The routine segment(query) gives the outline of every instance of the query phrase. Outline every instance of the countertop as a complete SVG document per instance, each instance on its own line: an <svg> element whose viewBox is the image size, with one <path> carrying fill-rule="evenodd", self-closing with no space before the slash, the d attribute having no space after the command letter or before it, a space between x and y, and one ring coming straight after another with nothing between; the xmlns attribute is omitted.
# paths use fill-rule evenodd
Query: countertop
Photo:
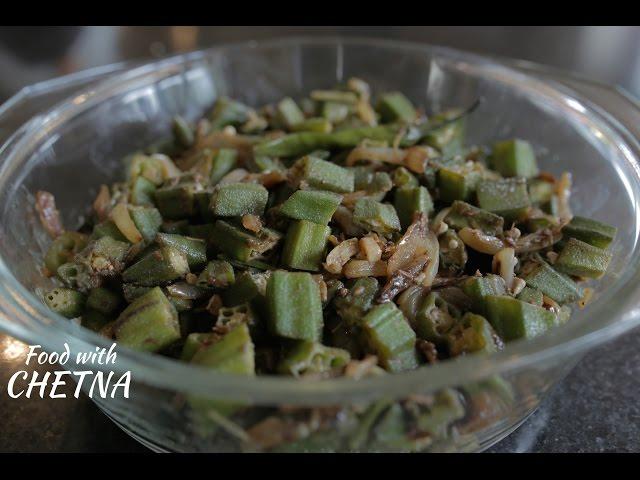
<svg viewBox="0 0 640 480"><path fill-rule="evenodd" d="M551 393L518 430L491 448L491 452L640 452L640 405L637 400L640 390L640 330L637 329L587 354L575 368ZM69 386L66 399L11 399L6 391L0 390L0 413L2 420L2 433L0 437L0 452L143 452L148 450L128 436L113 423L84 395L77 399L72 397L73 389ZM0 387L5 389L12 372L31 368L24 366L25 348L23 344L5 335L0 335ZM46 369L39 366L38 371L42 375Z"/></svg>

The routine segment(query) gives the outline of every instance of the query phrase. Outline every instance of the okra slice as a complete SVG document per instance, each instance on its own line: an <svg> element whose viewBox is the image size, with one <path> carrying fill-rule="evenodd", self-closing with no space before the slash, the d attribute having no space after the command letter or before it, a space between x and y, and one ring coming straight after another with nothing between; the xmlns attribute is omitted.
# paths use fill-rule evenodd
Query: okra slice
<svg viewBox="0 0 640 480"><path fill-rule="evenodd" d="M81 319L81 324L83 327L98 333L109 324L113 322L113 317L110 316L96 310L91 309L87 308L83 313Z"/></svg>
<svg viewBox="0 0 640 480"><path fill-rule="evenodd" d="M459 314L457 311L436 293L432 291L425 299L419 308L415 320L415 329L418 337L429 341L437 345L446 345L447 339L447 334L453 327Z"/></svg>
<svg viewBox="0 0 640 480"><path fill-rule="evenodd" d="M210 174L210 181L211 185L215 185L228 173L236 167L238 154L236 150L230 149L222 148L213 156Z"/></svg>
<svg viewBox="0 0 640 480"><path fill-rule="evenodd" d="M211 127L214 130L220 130L229 125L237 126L244 123L248 120L250 108L242 103L226 97L221 97L217 99L210 117Z"/></svg>
<svg viewBox="0 0 640 480"><path fill-rule="evenodd" d="M447 230L446 232L438 237L440 261L440 268L455 272L459 272L463 270L468 259L468 256L465 245L458 235L454 230Z"/></svg>
<svg viewBox="0 0 640 480"><path fill-rule="evenodd" d="M211 237L211 242L224 253L233 258L241 261L246 262L260 255L275 246L280 237L272 236L267 234L260 238L241 228L219 219L215 224Z"/></svg>
<svg viewBox="0 0 640 480"><path fill-rule="evenodd" d="M439 125L445 123L447 124L429 131L424 138L424 142L428 145L440 151L445 158L450 158L462 151L465 132L465 119L463 118L453 121L452 120L460 116L462 112L460 109L452 109L447 111L439 113L431 117L429 121L431 125Z"/></svg>
<svg viewBox="0 0 640 480"><path fill-rule="evenodd" d="M301 180L305 182L310 187L322 190L326 190L338 193L346 193L354 191L354 179L353 172L336 164L314 157L306 156L296 162L295 169L300 172Z"/></svg>
<svg viewBox="0 0 640 480"><path fill-rule="evenodd" d="M543 208L549 204L554 194L554 184L542 179L534 179L528 179L528 189L530 200L532 204Z"/></svg>
<svg viewBox="0 0 640 480"><path fill-rule="evenodd" d="M277 117L279 121L283 123L286 127L290 129L294 126L302 122L305 118L303 113L293 99L289 97L284 97L276 106Z"/></svg>
<svg viewBox="0 0 640 480"><path fill-rule="evenodd" d="M191 363L209 368L218 372L225 373L251 376L255 376L255 367L254 346L250 335L248 326L245 324L240 324L215 343L199 348L192 358Z"/></svg>
<svg viewBox="0 0 640 480"><path fill-rule="evenodd" d="M490 158L491 167L504 176L509 177L519 177L530 178L538 175L538 169L534 152L529 142L518 139L514 139L494 143L492 155Z"/></svg>
<svg viewBox="0 0 640 480"><path fill-rule="evenodd" d="M543 294L541 291L531 287L525 286L521 292L517 295L516 299L538 306L543 306Z"/></svg>
<svg viewBox="0 0 640 480"><path fill-rule="evenodd" d="M339 123L343 121L348 117L350 110L348 105L341 103L328 101L322 103L321 108L321 115L328 121L333 124Z"/></svg>
<svg viewBox="0 0 640 480"><path fill-rule="evenodd" d="M460 323L453 328L447 335L449 354L455 356L465 353L484 352L486 353L495 352L497 349L493 336L493 329L487 320L482 316L468 312L463 315Z"/></svg>
<svg viewBox="0 0 640 480"><path fill-rule="evenodd" d="M501 216L510 221L516 221L522 219L530 207L530 202L527 189L526 180L522 178L511 178L499 180L485 180L480 182L477 187L477 195L479 207L483 209Z"/></svg>
<svg viewBox="0 0 640 480"><path fill-rule="evenodd" d="M433 212L433 201L427 189L421 185L417 187L405 187L399 188L395 191L394 200L394 205L402 227L405 229L412 223L414 214L418 212L429 214Z"/></svg>
<svg viewBox="0 0 640 480"><path fill-rule="evenodd" d="M321 340L323 324L323 315L319 287L310 274L305 272L297 272L275 271L271 275L267 282L266 293L269 318L269 328L272 334L287 338L313 341L317 342Z"/></svg>
<svg viewBox="0 0 640 480"><path fill-rule="evenodd" d="M449 426L454 422L461 419L465 416L465 408L458 392L453 389L445 389L438 392L435 396L435 401L433 406L425 413L419 416L416 422L417 428L421 431L427 432L431 435L437 437L445 437Z"/></svg>
<svg viewBox="0 0 640 480"><path fill-rule="evenodd" d="M617 232L617 228L607 224L591 219L579 216L574 216L570 222L562 230L566 236L575 238L589 244L599 248L606 249L614 239Z"/></svg>
<svg viewBox="0 0 640 480"><path fill-rule="evenodd" d="M603 249L591 245L575 238L570 238L560 253L554 265L557 270L564 273L581 277L596 278L602 277L605 273L612 257L612 254Z"/></svg>
<svg viewBox="0 0 640 480"><path fill-rule="evenodd" d="M454 165L439 168L437 172L437 182L440 198L443 202L450 203L456 200L470 200L476 190L477 186L481 179L481 174L478 166L475 162L470 164Z"/></svg>
<svg viewBox="0 0 640 480"><path fill-rule="evenodd" d="M418 367L418 359L415 349L416 335L402 313L392 301L374 306L361 321L362 332L365 342L378 357L381 364L386 370L393 372L412 369Z"/></svg>
<svg viewBox="0 0 640 480"><path fill-rule="evenodd" d="M76 255L76 260L86 266L92 274L107 277L111 277L121 272L124 267L124 261L131 244L115 240L111 237L105 236L89 243L86 248Z"/></svg>
<svg viewBox="0 0 640 480"><path fill-rule="evenodd" d="M561 304L567 303L571 303L580 299L583 295L583 291L571 278L557 271L545 262L542 262L523 278L528 286L532 287Z"/></svg>
<svg viewBox="0 0 640 480"><path fill-rule="evenodd" d="M172 120L172 132L175 140L178 145L186 149L190 147L194 142L195 138L193 130L183 117L177 115Z"/></svg>
<svg viewBox="0 0 640 480"><path fill-rule="evenodd" d="M322 225L304 220L298 220L290 225L286 235L282 256L282 263L289 267L301 270L315 271L319 270L323 259L328 238L331 233L331 229L327 225Z"/></svg>
<svg viewBox="0 0 640 480"><path fill-rule="evenodd" d="M338 296L334 302L336 310L342 319L349 325L355 325L369 311L372 306L379 289L378 281L372 277L363 277L358 279L352 286L346 296L342 297Z"/></svg>
<svg viewBox="0 0 640 480"><path fill-rule="evenodd" d="M246 183L232 183L220 186L213 192L210 202L210 208L214 215L224 217L232 217L250 214L259 216L263 214L268 198L268 191L264 186L256 184Z"/></svg>
<svg viewBox="0 0 640 480"><path fill-rule="evenodd" d="M194 198L194 194L196 190L196 185L187 183L179 185L163 187L156 190L154 196L157 208L165 219L180 219L192 217L196 211Z"/></svg>
<svg viewBox="0 0 640 480"><path fill-rule="evenodd" d="M488 274L482 277L472 277L464 281L461 285L463 292L472 299L473 305L473 311L482 314L486 313L486 298L490 295L507 295L506 285L503 278L497 275L492 274Z"/></svg>
<svg viewBox="0 0 640 480"><path fill-rule="evenodd" d="M211 260L197 278L197 285L201 287L218 288L226 288L235 282L235 276L233 266L228 262L221 260Z"/></svg>
<svg viewBox="0 0 640 480"><path fill-rule="evenodd" d="M252 302L256 297L264 295L266 287L266 278L264 274L257 274L245 271L239 274L231 285L222 292L222 297L224 304L231 307Z"/></svg>
<svg viewBox="0 0 640 480"><path fill-rule="evenodd" d="M407 168L403 167L398 167L393 171L392 176L393 185L398 188L409 187L419 187L419 182L415 175L408 170ZM355 189L359 189L357 185Z"/></svg>
<svg viewBox="0 0 640 480"><path fill-rule="evenodd" d="M77 253L86 247L88 240L87 236L83 234L75 232L65 232L54 240L45 255L44 260L45 267L51 272L55 274L60 266L71 261Z"/></svg>
<svg viewBox="0 0 640 480"><path fill-rule="evenodd" d="M79 317L84 310L86 303L87 297L79 291L67 288L54 288L46 293L44 299L47 306L52 310L69 319Z"/></svg>
<svg viewBox="0 0 640 480"><path fill-rule="evenodd" d="M122 303L122 297L117 293L103 287L98 287L90 291L86 303L87 307L100 312L106 315L112 314L116 312Z"/></svg>
<svg viewBox="0 0 640 480"><path fill-rule="evenodd" d="M91 239L98 239L104 237L109 237L115 240L123 242L129 242L126 238L120 231L116 225L112 220L108 219L104 221L95 225L92 232Z"/></svg>
<svg viewBox="0 0 640 480"><path fill-rule="evenodd" d="M214 333L190 333L187 337L183 346L180 357L180 360L190 362L198 350L205 348L213 344L216 340L220 340Z"/></svg>
<svg viewBox="0 0 640 480"><path fill-rule="evenodd" d="M118 343L137 350L156 352L169 346L180 338L180 330L177 311L159 287L155 287L132 302L120 315L116 321L114 330L115 338Z"/></svg>
<svg viewBox="0 0 640 480"><path fill-rule="evenodd" d="M307 132L326 133L330 133L333 129L333 125L328 119L319 117L312 117L305 120L293 126L291 129L294 132ZM319 156L318 153L320 152L312 152L314 155Z"/></svg>
<svg viewBox="0 0 640 480"><path fill-rule="evenodd" d="M206 244L204 240L175 234L158 233L155 238L156 242L161 246L170 247L181 252L186 256L189 268L194 268L204 264L207 260L206 249Z"/></svg>
<svg viewBox="0 0 640 480"><path fill-rule="evenodd" d="M152 182L142 176L138 176L133 182L130 188L130 203L141 206L154 206L154 196L156 189L156 185Z"/></svg>
<svg viewBox="0 0 640 480"><path fill-rule="evenodd" d="M394 207L390 204L384 203L368 198L362 198L356 201L353 217L355 223L368 230L372 230L383 235L387 235L392 233L401 229L400 221Z"/></svg>
<svg viewBox="0 0 640 480"><path fill-rule="evenodd" d="M350 360L350 354L346 350L324 346L320 343L308 341L299 341L286 353L277 368L279 373L291 375L296 377L306 374L314 374L325 373L337 368L345 366Z"/></svg>
<svg viewBox="0 0 640 480"><path fill-rule="evenodd" d="M409 123L416 119L417 113L414 107L408 98L402 92L389 92L380 96L376 108L380 115L383 122L394 122L399 121Z"/></svg>
<svg viewBox="0 0 640 480"><path fill-rule="evenodd" d="M134 224L146 242L151 242L154 238L157 232L158 232L163 221L161 214L156 208L140 206L129 206L129 214Z"/></svg>
<svg viewBox="0 0 640 480"><path fill-rule="evenodd" d="M543 308L521 301L510 296L502 296L490 295L486 297L486 303L487 317L490 322L500 337L506 341L516 340L523 338L530 339L540 335L556 324L556 316L550 311Z"/></svg>
<svg viewBox="0 0 640 480"><path fill-rule="evenodd" d="M280 208L279 213L293 219L308 221L323 225L328 224L335 211L341 202L342 196L331 192L308 190L297 190L284 202Z"/></svg>
<svg viewBox="0 0 640 480"><path fill-rule="evenodd" d="M162 285L183 277L189 272L189 267L187 257L183 252L172 247L166 246L162 246L146 255L138 261L126 269L122 274L123 281L134 283L144 286L151 286Z"/></svg>
<svg viewBox="0 0 640 480"><path fill-rule="evenodd" d="M464 228L470 228L480 230L489 235L496 236L500 235L503 231L504 219L500 216L474 206L462 201L456 200L451 206L449 211L443 220L450 227L456 230Z"/></svg>

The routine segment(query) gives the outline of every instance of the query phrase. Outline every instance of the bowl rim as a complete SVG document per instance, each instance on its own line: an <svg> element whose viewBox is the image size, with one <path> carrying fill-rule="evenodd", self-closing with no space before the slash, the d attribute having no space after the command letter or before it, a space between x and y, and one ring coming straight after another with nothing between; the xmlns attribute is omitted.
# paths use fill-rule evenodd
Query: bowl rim
<svg viewBox="0 0 640 480"><path fill-rule="evenodd" d="M221 374L164 357L118 348L118 362L108 368L116 372L131 371L133 381L172 391L188 392L222 399L245 400L255 403L328 404L345 401L365 400L382 395L398 398L422 389L431 390L482 380L494 375L531 366L542 367L567 356L579 354L640 324L640 257L636 255L629 265L590 308L583 322L570 322L554 330L554 335L544 335L528 341L511 342L505 350L489 355L470 355L415 370L356 381L342 378L308 381L285 377L269 376L246 377ZM362 37L322 36L286 36L264 41L232 42L147 63L114 75L96 85L82 89L51 108L34 117L17 130L0 149L0 175L28 154L41 137L81 112L116 94L164 75L174 75L193 62L201 61L214 54L221 54L236 49L265 49L298 45L340 48L344 45L417 51L444 56L484 69L502 81L511 82L562 107L570 114L596 125L605 139L612 144L635 174L626 179L636 213L634 251L638 242L638 206L640 202L640 146L634 136L613 116L566 86L532 77L508 67L496 60L451 48L413 42ZM51 348L66 341L74 351L86 351L97 346L108 348L112 342L48 310L44 303L18 281L0 257L0 326L13 336ZM0 189L5 188L4 180L0 179Z"/></svg>

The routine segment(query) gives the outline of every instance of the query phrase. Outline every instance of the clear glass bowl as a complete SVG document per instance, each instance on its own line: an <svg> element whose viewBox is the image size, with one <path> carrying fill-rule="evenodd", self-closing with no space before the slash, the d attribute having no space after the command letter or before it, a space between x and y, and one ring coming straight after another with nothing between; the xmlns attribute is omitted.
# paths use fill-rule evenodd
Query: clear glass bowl
<svg viewBox="0 0 640 480"><path fill-rule="evenodd" d="M356 76L367 79L375 90L401 90L429 111L470 104L481 96L484 101L468 120L468 143L487 143L499 138L517 136L530 140L537 148L542 168L551 172L572 171L575 189L571 201L575 212L613 223L620 231L612 247L613 259L607 275L596 284L595 300L568 323L533 341L511 343L504 351L488 356L472 355L409 372L355 381L340 379L301 382L288 378L226 376L157 356L120 349L116 364L97 368L118 373L132 371L131 398L94 399L100 408L126 431L155 450L182 451L232 451L257 449L245 429L266 415L303 419L310 432L319 425L326 430L314 433L295 448L310 451L376 450L475 451L484 449L516 428L537 406L548 390L572 368L586 350L639 324L640 278L638 244L640 185L638 130L640 116L637 105L617 91L524 64L507 67L504 63L450 49L400 42L322 37L245 43L218 47L136 67L121 65L63 78L24 90L0 109L0 140L6 141L0 152L0 327L9 334L49 350L60 350L66 341L73 352L93 350L94 346L110 346L106 340L49 311L34 292L51 285L39 272L43 254L49 243L33 210L33 193L41 188L54 193L66 225L75 227L100 185L120 176L122 156L166 135L173 115L180 114L194 120L211 106L217 95L228 94L255 106L288 95L294 96ZM369 442L356 441L366 426L365 409L376 402L402 402L409 398L423 402L426 418L404 420L415 441L403 442L378 430ZM463 411L442 407L438 424L432 406L447 399L445 391L461 399ZM220 401L241 405L232 417L220 416Z"/></svg>

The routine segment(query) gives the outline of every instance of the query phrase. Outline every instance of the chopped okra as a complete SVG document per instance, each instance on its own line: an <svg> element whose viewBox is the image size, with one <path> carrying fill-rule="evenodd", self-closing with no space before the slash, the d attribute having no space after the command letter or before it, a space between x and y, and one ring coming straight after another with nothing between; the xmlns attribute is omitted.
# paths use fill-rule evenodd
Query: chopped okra
<svg viewBox="0 0 640 480"><path fill-rule="evenodd" d="M76 232L40 216L46 232L55 237L43 258L43 272L50 284L41 298L50 309L126 347L161 355L223 374L285 375L310 381L341 376L346 381L421 368L462 355L492 355L510 341L554 334L554 329L569 321L573 304L584 306L595 291L583 282L604 276L611 261L617 228L571 212L569 173L557 178L542 169L528 140L495 138L486 145L474 145L464 136L483 121L470 107L425 113L427 105L412 104L402 92L373 92L365 81L353 78L345 83L255 106L222 96L199 122L176 117L164 140L126 157L120 181L102 187ZM383 399L326 421L321 415L308 421L295 409L262 409L254 424L235 423L248 404L188 397L184 409L214 415L225 430L235 431L243 446L273 451L293 451L332 441L348 450L422 450L454 431L467 409L488 400L466 391L464 404L453 389L436 396L396 403Z"/></svg>

